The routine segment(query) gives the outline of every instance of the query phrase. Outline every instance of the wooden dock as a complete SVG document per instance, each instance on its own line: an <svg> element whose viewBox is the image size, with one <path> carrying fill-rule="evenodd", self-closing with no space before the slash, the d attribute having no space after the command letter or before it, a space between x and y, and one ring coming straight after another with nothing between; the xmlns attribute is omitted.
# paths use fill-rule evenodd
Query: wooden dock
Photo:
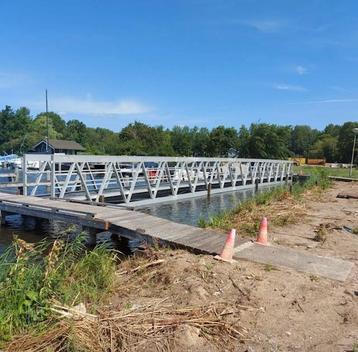
<svg viewBox="0 0 358 352"><path fill-rule="evenodd" d="M0 192L0 209L3 219L10 214L18 214L43 219L56 220L83 226L90 230L94 233L104 231L109 231L115 234L131 239L138 239L151 244L156 243L162 245L168 245L172 247L185 248L204 253L213 254L217 254L221 252L226 239L226 235L214 231L177 223L136 211L125 209L121 207L111 205L78 203L73 201L56 200L27 196L11 194ZM244 242L237 240L236 247Z"/></svg>

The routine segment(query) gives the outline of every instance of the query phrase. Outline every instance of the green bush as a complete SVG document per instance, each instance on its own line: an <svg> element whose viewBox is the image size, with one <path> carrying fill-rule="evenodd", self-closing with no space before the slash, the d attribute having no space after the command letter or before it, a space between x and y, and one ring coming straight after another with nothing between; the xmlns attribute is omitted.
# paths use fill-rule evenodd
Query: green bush
<svg viewBox="0 0 358 352"><path fill-rule="evenodd" d="M52 314L49 308L53 302L65 305L75 305L81 302L94 304L101 301L109 292L113 284L115 269L115 258L113 253L100 246L91 251L86 250L84 237L80 236L72 242L57 240L51 243L44 241L34 246L29 245L19 239L0 256L0 343L10 340L13 335L22 333L30 329L41 330L48 322Z"/></svg>

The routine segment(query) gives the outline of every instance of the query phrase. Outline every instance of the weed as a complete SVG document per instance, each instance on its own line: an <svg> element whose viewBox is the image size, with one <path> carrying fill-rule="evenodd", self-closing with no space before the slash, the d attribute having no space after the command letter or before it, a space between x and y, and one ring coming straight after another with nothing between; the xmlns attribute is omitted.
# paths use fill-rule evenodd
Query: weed
<svg viewBox="0 0 358 352"><path fill-rule="evenodd" d="M315 275L311 274L309 277L312 282L319 282L319 277Z"/></svg>
<svg viewBox="0 0 358 352"><path fill-rule="evenodd" d="M206 221L205 219L201 218L200 218L198 222L198 226L203 228L207 227L211 227L220 228L227 230L231 229L233 227L232 216L232 211L225 211L216 214L212 216Z"/></svg>
<svg viewBox="0 0 358 352"><path fill-rule="evenodd" d="M274 271L278 271L279 269L274 266L270 264L265 264L264 270L268 272Z"/></svg>
<svg viewBox="0 0 358 352"><path fill-rule="evenodd" d="M326 226L324 224L320 224L316 230L315 228L315 233L316 233L315 237L312 239L315 241L323 243L327 240L327 236L328 234Z"/></svg>
<svg viewBox="0 0 358 352"><path fill-rule="evenodd" d="M206 228L207 226L207 221L204 219L206 218L200 217L198 221L198 227L202 228Z"/></svg>
<svg viewBox="0 0 358 352"><path fill-rule="evenodd" d="M87 251L84 237L80 236L71 242L57 240L51 243L44 241L31 247L23 241L17 239L0 257L0 344L10 339L13 335L24 333L32 329L39 330L44 328L51 316L50 305L55 301L61 304L72 306L81 302L100 302L108 293L113 283L115 268L114 254L108 251L102 246L97 247L92 251Z"/></svg>

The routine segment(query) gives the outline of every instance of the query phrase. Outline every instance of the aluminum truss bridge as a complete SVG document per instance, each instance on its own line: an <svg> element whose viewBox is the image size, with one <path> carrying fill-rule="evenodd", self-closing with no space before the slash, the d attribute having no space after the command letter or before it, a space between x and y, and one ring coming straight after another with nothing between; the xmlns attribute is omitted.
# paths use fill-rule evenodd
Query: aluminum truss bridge
<svg viewBox="0 0 358 352"><path fill-rule="evenodd" d="M112 198L118 203L128 206L134 206L158 202L205 195L209 193L217 193L255 187L262 184L273 185L292 180L292 161L281 160L222 158L164 157L119 156L72 155L58 155L26 154L23 158L23 194L34 196L49 196L53 198L66 198L99 202ZM38 162L39 170L28 169L29 162Z"/></svg>

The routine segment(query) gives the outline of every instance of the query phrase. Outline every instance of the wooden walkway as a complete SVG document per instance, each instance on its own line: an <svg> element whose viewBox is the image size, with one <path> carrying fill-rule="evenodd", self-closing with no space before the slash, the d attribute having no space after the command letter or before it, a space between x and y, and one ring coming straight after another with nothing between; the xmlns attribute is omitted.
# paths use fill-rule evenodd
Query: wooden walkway
<svg viewBox="0 0 358 352"><path fill-rule="evenodd" d="M3 217L10 214L19 214L32 217L53 220L57 220L81 225L99 232L104 230L131 239L136 239L143 240L150 244L157 243L161 245L169 245L174 247L191 249L202 253L217 254L221 252L226 239L226 235L214 231L178 223L139 212L111 205L87 204L83 203L71 202L63 200L54 200L42 198L10 194L0 192L0 209ZM244 242L237 240L236 247Z"/></svg>

